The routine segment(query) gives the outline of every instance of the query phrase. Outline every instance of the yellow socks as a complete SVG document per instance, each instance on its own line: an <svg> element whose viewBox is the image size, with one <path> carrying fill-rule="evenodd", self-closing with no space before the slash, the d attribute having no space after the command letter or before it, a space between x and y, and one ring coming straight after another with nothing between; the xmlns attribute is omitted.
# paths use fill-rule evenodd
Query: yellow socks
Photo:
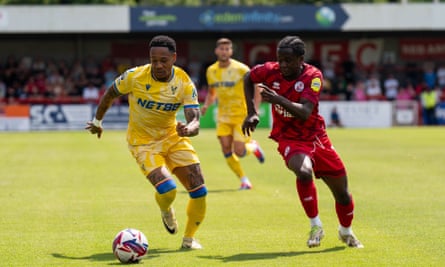
<svg viewBox="0 0 445 267"><path fill-rule="evenodd" d="M161 211L168 211L168 210L172 203L175 199L177 191L178 190L174 189L163 194L159 194L157 191L155 194L155 198L159 206Z"/></svg>
<svg viewBox="0 0 445 267"><path fill-rule="evenodd" d="M188 202L187 209L187 215L188 217L185 230L184 237L194 237L194 236L205 216L206 212L206 196L202 196L204 197L194 198L190 198Z"/></svg>
<svg viewBox="0 0 445 267"><path fill-rule="evenodd" d="M241 166L239 159L236 155L232 154L230 156L226 156L226 161L228 165L236 175L240 178L245 176L245 174Z"/></svg>

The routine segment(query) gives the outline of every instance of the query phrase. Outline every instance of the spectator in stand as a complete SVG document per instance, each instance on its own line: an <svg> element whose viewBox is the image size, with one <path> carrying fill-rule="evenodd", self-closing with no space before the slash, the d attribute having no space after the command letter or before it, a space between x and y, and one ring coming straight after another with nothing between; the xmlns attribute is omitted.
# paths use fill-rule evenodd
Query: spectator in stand
<svg viewBox="0 0 445 267"><path fill-rule="evenodd" d="M415 92L413 85L411 82L407 82L405 86L400 87L397 94L396 100L401 101L410 100L414 100L416 95Z"/></svg>
<svg viewBox="0 0 445 267"><path fill-rule="evenodd" d="M360 80L356 83L355 89L354 87L353 92L352 100L357 101L367 101L366 86L364 81Z"/></svg>
<svg viewBox="0 0 445 267"><path fill-rule="evenodd" d="M60 74L59 69L54 66L49 72L49 73L47 76L46 83L47 81L47 86L53 87L54 86L62 84L65 82L65 77Z"/></svg>
<svg viewBox="0 0 445 267"><path fill-rule="evenodd" d="M367 99L370 100L380 100L383 98L382 89L380 85L380 82L376 74L372 74L366 82L366 91Z"/></svg>
<svg viewBox="0 0 445 267"><path fill-rule="evenodd" d="M24 86L24 90L27 98L29 100L39 100L43 99L45 93L40 91L38 86L37 86L35 77L31 75L28 79L28 80Z"/></svg>
<svg viewBox="0 0 445 267"><path fill-rule="evenodd" d="M435 125L437 124L437 120L435 112L436 108L439 103L440 99L440 96L437 90L428 86L421 94L420 97L422 109L423 124L426 125Z"/></svg>
<svg viewBox="0 0 445 267"><path fill-rule="evenodd" d="M426 91L428 86L426 82L426 81L423 80L419 82L415 87L415 91L416 99L419 100L420 100L420 95L421 97L422 92Z"/></svg>
<svg viewBox="0 0 445 267"><path fill-rule="evenodd" d="M356 72L355 74L356 69L356 65L353 59L352 55L348 54L348 56L342 63L342 71L346 82L356 82Z"/></svg>
<svg viewBox="0 0 445 267"><path fill-rule="evenodd" d="M65 80L70 74L70 68L66 60L59 60L57 66L58 71L62 77L64 77Z"/></svg>
<svg viewBox="0 0 445 267"><path fill-rule="evenodd" d="M47 96L48 96L47 92L47 88L46 77L45 72L40 71L35 74L35 84L38 88L40 93L41 94L46 97Z"/></svg>
<svg viewBox="0 0 445 267"><path fill-rule="evenodd" d="M430 88L434 88L436 84L436 74L434 68L434 63L430 62L425 62L423 68L423 78L426 83Z"/></svg>
<svg viewBox="0 0 445 267"><path fill-rule="evenodd" d="M322 66L323 74L325 80L327 79L332 82L334 82L336 78L336 65L332 57L333 56L329 56L322 62Z"/></svg>
<svg viewBox="0 0 445 267"><path fill-rule="evenodd" d="M437 82L437 83L441 90L445 90L445 64L441 64L438 68L436 72Z"/></svg>
<svg viewBox="0 0 445 267"><path fill-rule="evenodd" d="M46 70L46 64L42 57L36 57L38 58L34 59L31 67L32 73L34 74L47 71Z"/></svg>
<svg viewBox="0 0 445 267"><path fill-rule="evenodd" d="M99 97L99 88L95 86L93 82L90 81L86 87L83 90L82 98L85 103L98 103Z"/></svg>
<svg viewBox="0 0 445 267"><path fill-rule="evenodd" d="M0 103L3 102L4 102L7 90L6 84L4 82L1 78L1 74L0 77Z"/></svg>
<svg viewBox="0 0 445 267"><path fill-rule="evenodd" d="M119 74L117 71L116 67L114 65L112 66L106 70L105 71L103 74L104 81L104 85L106 86L107 89L110 85L112 85L115 79Z"/></svg>
<svg viewBox="0 0 445 267"><path fill-rule="evenodd" d="M333 100L334 93L333 92L333 86L331 80L327 79L324 78L323 81L324 86L324 90L320 92L320 101L326 101Z"/></svg>
<svg viewBox="0 0 445 267"><path fill-rule="evenodd" d="M345 91L345 100L347 101L351 101L353 99L354 91L354 84L353 82L349 82L346 84Z"/></svg>
<svg viewBox="0 0 445 267"><path fill-rule="evenodd" d="M339 128L343 127L343 125L341 121L340 116L339 114L336 106L334 106L331 111L330 116L331 121L330 122L329 127L339 127Z"/></svg>
<svg viewBox="0 0 445 267"><path fill-rule="evenodd" d="M399 87L399 82L398 80L393 73L389 73L387 78L386 78L384 82L385 96L387 100L392 101L396 99Z"/></svg>
<svg viewBox="0 0 445 267"><path fill-rule="evenodd" d="M70 77L72 78L74 82L76 82L82 78L85 74L85 71L83 66L80 60L75 60L75 61L72 66L70 73Z"/></svg>
<svg viewBox="0 0 445 267"><path fill-rule="evenodd" d="M14 81L17 80L17 73L18 63L15 57L16 56L11 55L7 57L6 62L4 66L4 71L3 80L7 87L11 86Z"/></svg>

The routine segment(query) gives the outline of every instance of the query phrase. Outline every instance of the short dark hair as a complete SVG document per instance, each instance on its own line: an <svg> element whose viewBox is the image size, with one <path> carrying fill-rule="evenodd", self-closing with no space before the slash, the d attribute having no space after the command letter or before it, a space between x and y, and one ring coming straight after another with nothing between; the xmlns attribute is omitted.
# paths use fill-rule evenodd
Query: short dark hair
<svg viewBox="0 0 445 267"><path fill-rule="evenodd" d="M217 46L225 44L232 45L232 41L230 39L226 38L221 38L217 40L216 43L216 47L219 47Z"/></svg>
<svg viewBox="0 0 445 267"><path fill-rule="evenodd" d="M278 49L291 48L294 54L298 56L303 56L305 53L305 44L301 39L300 37L296 36L287 36L285 37L279 41L277 48Z"/></svg>
<svg viewBox="0 0 445 267"><path fill-rule="evenodd" d="M150 41L149 46L150 48L155 47L166 47L171 52L176 52L176 43L174 39L168 36L163 35L160 35L153 37L154 38Z"/></svg>

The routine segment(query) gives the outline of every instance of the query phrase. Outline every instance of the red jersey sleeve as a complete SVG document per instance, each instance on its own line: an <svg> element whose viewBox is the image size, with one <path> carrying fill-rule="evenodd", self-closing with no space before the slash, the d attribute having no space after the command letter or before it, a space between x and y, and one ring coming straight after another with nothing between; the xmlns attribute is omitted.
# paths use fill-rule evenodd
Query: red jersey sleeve
<svg viewBox="0 0 445 267"><path fill-rule="evenodd" d="M316 105L319 101L319 97L322 86L323 77L321 71L315 68L309 68L309 69L305 74L303 78L305 84L305 88L309 88L307 90L303 90L301 97L307 99Z"/></svg>
<svg viewBox="0 0 445 267"><path fill-rule="evenodd" d="M271 76L270 74L271 72L274 68L276 64L277 63L271 62L265 62L267 63L257 65L252 68L250 72L250 77L253 83L265 83L267 78Z"/></svg>

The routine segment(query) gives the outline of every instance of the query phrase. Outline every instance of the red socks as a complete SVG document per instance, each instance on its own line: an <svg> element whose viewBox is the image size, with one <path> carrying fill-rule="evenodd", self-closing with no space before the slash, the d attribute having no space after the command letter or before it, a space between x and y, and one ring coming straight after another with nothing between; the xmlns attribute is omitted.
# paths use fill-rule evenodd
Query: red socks
<svg viewBox="0 0 445 267"><path fill-rule="evenodd" d="M296 185L297 191L301 202L306 214L309 218L313 218L317 216L318 214L318 204L317 193L315 185L313 180L307 181L301 181L297 178Z"/></svg>
<svg viewBox="0 0 445 267"><path fill-rule="evenodd" d="M353 219L354 213L353 215L354 207L354 202L352 198L352 196L350 196L351 201L350 202L349 204L345 206L338 203L336 203L336 210L337 216L339 220L340 225L344 227L350 227Z"/></svg>

